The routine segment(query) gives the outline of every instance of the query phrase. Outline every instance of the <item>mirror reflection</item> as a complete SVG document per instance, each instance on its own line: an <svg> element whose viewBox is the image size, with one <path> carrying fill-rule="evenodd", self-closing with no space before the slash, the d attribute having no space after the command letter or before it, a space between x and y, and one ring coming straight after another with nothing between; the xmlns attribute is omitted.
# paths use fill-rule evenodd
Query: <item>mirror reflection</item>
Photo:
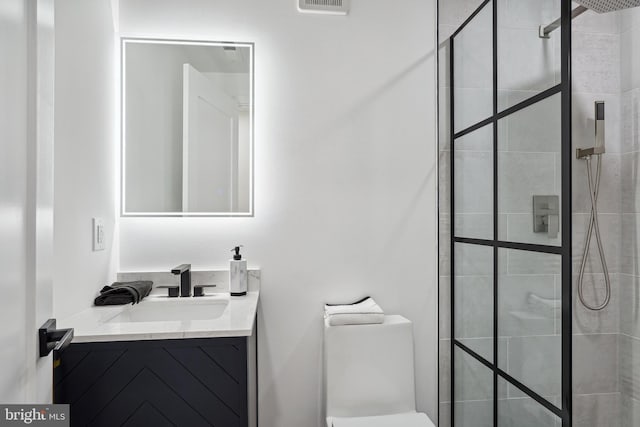
<svg viewBox="0 0 640 427"><path fill-rule="evenodd" d="M200 42L139 39L122 39L122 212L123 216L249 216L253 213L252 174L253 130L253 45L249 43Z"/></svg>

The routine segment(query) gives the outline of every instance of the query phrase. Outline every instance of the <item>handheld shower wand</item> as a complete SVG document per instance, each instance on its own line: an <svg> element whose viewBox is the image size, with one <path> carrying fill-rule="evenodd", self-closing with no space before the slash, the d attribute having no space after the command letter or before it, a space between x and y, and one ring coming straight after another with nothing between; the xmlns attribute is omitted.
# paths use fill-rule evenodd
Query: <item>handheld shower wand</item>
<svg viewBox="0 0 640 427"><path fill-rule="evenodd" d="M604 309L609 303L611 296L611 287L609 274L600 233L597 208L597 201L602 168L601 163L601 156L605 151L604 127L605 125L604 121L605 105L603 101L595 101L595 143L594 147L583 149L577 148L576 155L578 159L586 160L588 185L591 205L591 211L579 273L577 286L579 298L582 304L588 309L594 311L598 311ZM591 239L595 231L596 240L600 259L603 270L606 288L606 294L602 303L598 305L592 305L586 302L583 291L584 283L583 284L585 269L589 254ZM591 156L597 156L595 181L592 176Z"/></svg>

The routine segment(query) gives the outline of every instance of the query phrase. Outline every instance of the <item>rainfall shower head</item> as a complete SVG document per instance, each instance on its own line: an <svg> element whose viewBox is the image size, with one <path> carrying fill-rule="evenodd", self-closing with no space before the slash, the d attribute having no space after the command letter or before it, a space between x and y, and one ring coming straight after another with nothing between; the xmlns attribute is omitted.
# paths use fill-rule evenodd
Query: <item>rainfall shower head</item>
<svg viewBox="0 0 640 427"><path fill-rule="evenodd" d="M640 0L573 0L581 5L572 10L571 19L575 18L588 10L592 10L598 13L604 13L636 7L640 6ZM549 34L561 26L561 20L559 17L557 20L548 25L539 27L539 37L547 39L550 38Z"/></svg>
<svg viewBox="0 0 640 427"><path fill-rule="evenodd" d="M640 6L640 0L573 0L581 5L596 12L601 13L605 13L623 9L631 8Z"/></svg>

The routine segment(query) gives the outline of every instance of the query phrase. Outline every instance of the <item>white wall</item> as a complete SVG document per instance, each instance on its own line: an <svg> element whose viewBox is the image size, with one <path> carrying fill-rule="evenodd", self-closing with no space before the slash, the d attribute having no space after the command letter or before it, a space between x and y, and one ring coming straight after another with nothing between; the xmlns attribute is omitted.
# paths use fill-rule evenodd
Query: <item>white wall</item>
<svg viewBox="0 0 640 427"><path fill-rule="evenodd" d="M621 153L621 167L615 171L620 179L621 191L620 268L618 296L613 289L612 305L619 299L620 329L618 339L618 385L620 393L620 425L640 425L640 371L636 362L640 359L640 306L638 302L640 290L640 163L640 49L637 44L640 36L640 7L619 12L620 16L620 79L621 101L620 109ZM607 123L611 116L607 111ZM609 141L607 141L607 153L609 150ZM604 158L603 163L607 167Z"/></svg>
<svg viewBox="0 0 640 427"><path fill-rule="evenodd" d="M267 427L321 426L322 303L348 301L370 293L388 312L402 314L415 321L418 406L436 420L436 343L437 339L436 238L435 1L354 0L349 17L299 15L293 1L128 0L120 4L120 28L123 36L143 36L256 42L255 109L255 218L121 218L120 223L120 267L122 271L155 269L166 270L185 261L196 267L226 267L232 246L243 243L249 264L263 269L263 289L259 316L260 392L260 423Z"/></svg>
<svg viewBox="0 0 640 427"><path fill-rule="evenodd" d="M54 282L54 314L60 318L90 306L97 291L115 277L117 259L115 237L117 176L118 134L116 115L117 84L116 43L109 0L55 0L56 38L55 167L54 242L55 261ZM107 242L106 251L92 252L92 217L101 217L105 219Z"/></svg>

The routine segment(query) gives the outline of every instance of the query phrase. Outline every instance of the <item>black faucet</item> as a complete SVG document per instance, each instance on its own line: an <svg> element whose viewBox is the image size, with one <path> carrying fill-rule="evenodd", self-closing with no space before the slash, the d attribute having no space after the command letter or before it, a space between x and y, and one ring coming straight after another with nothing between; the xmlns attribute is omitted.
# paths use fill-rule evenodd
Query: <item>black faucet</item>
<svg viewBox="0 0 640 427"><path fill-rule="evenodd" d="M171 270L171 273L175 275L180 275L180 297L190 297L192 288L191 283L191 275L190 271L191 267L191 264L183 264Z"/></svg>

